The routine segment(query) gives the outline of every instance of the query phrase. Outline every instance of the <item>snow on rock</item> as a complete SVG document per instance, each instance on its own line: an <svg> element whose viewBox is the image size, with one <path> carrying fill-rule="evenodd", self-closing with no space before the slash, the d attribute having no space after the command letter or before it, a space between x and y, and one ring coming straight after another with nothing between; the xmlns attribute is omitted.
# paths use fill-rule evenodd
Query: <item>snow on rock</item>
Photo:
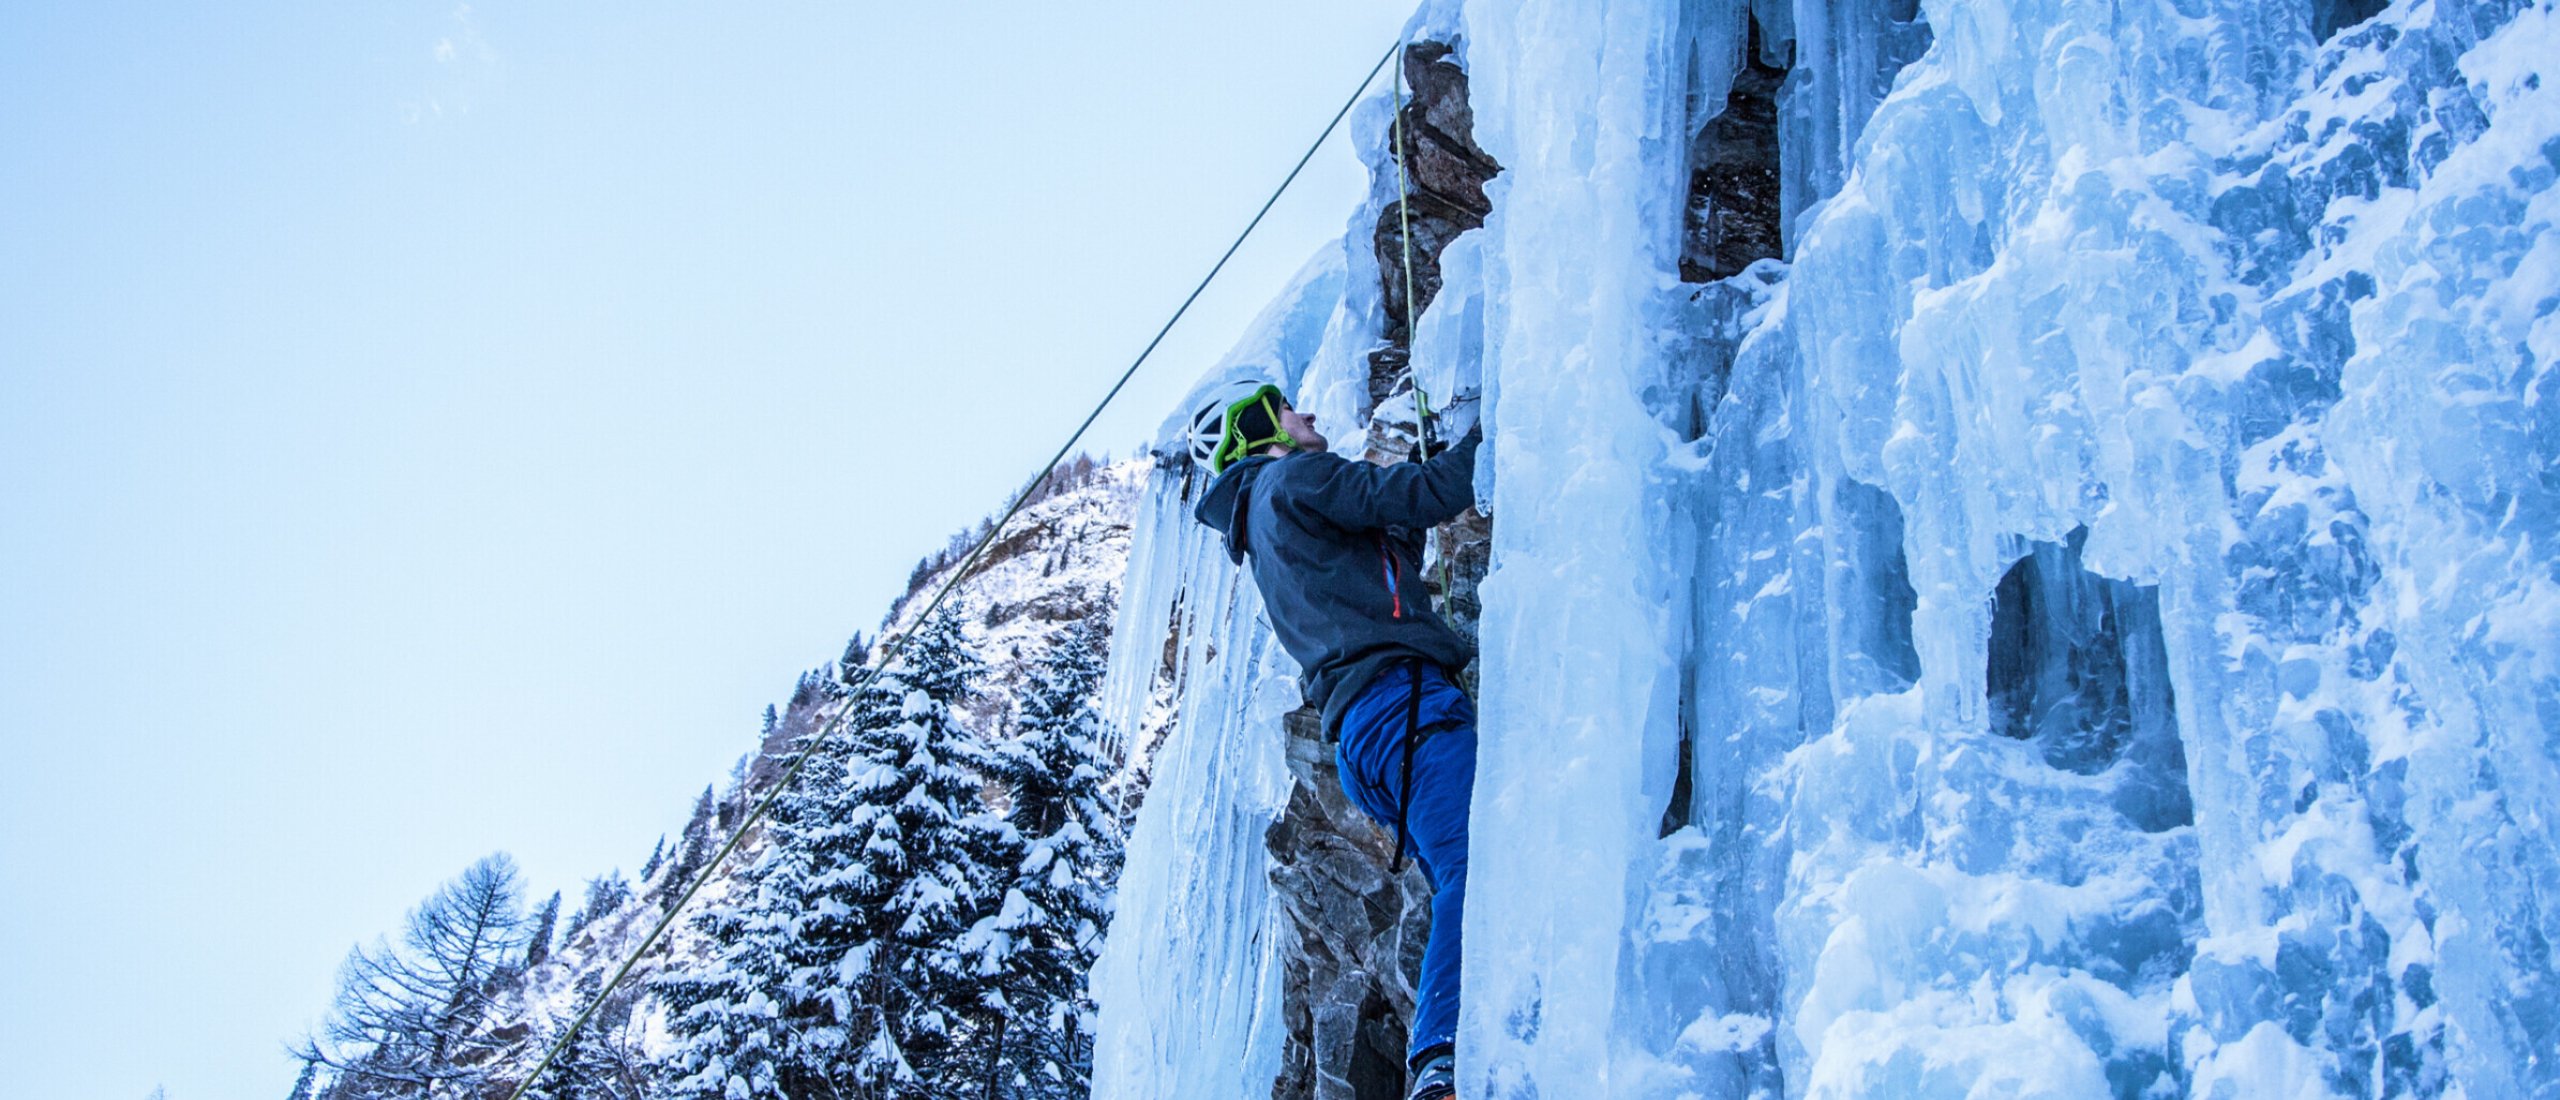
<svg viewBox="0 0 2560 1100"><path fill-rule="evenodd" d="M1133 515L1150 463L1143 458L1080 468L1073 459L1003 529L944 605L959 617L964 637L990 668L970 717L972 728L982 736L1000 740L1007 732L1009 697L1073 622L1114 615L1127 562ZM920 570L881 626L883 639L911 627L931 596L962 564L961 558L983 530L955 534L953 559L936 568Z"/></svg>

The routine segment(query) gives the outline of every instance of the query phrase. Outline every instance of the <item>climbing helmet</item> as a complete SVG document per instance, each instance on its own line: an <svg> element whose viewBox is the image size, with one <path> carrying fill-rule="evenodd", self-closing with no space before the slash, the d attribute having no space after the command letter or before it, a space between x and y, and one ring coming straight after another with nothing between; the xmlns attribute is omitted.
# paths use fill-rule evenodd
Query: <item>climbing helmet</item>
<svg viewBox="0 0 2560 1100"><path fill-rule="evenodd" d="M1228 465L1274 444L1296 449L1298 442L1279 425L1279 410L1289 404L1278 387L1253 379L1224 384L1211 392L1195 412L1189 428L1190 457L1217 475Z"/></svg>

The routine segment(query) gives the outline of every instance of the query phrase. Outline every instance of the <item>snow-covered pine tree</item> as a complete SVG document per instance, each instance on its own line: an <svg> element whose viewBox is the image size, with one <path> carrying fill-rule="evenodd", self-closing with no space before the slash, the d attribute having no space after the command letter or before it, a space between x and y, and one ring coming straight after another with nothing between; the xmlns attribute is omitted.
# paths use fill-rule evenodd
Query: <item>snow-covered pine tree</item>
<svg viewBox="0 0 2560 1100"><path fill-rule="evenodd" d="M650 1100L659 1094L655 1086L656 1066L647 1056L643 1035L643 1020L634 1010L647 990L627 984L613 990L539 1080L525 1090L526 1100ZM544 1045L570 1023L580 1009L597 996L602 987L602 971L592 971L582 976L569 1003L551 1021Z"/></svg>
<svg viewBox="0 0 2560 1100"><path fill-rule="evenodd" d="M981 920L969 943L997 968L997 983L1013 1012L1007 1028L981 1037L991 1087L971 1095L1011 1098L1084 1098L1089 1092L1094 1010L1086 984L1108 917L1122 849L1120 820L1100 789L1111 768L1103 756L1095 697L1107 663L1107 627L1089 619L1075 624L1032 672L1017 699L1017 737L991 752L990 774L1010 792L1018 858L1011 864L999 912Z"/></svg>
<svg viewBox="0 0 2560 1100"><path fill-rule="evenodd" d="M959 708L985 671L965 642L955 613L945 610L928 617L884 678L900 695L900 720L864 746L874 768L851 825L864 831L867 879L851 914L862 945L847 954L841 969L861 1018L854 1034L864 1075L886 1097L952 1097L955 1085L978 1077L968 1053L972 1031L996 1025L1006 1013L994 973L965 952L964 938L1001 900L1000 870L1010 859L1011 830L977 798L990 766L985 749L959 721Z"/></svg>
<svg viewBox="0 0 2560 1100"><path fill-rule="evenodd" d="M617 868L608 874L590 879L586 886L583 904L574 916L561 938L563 945L574 939L596 920L611 913L630 900L632 891L629 883Z"/></svg>
<svg viewBox="0 0 2560 1100"><path fill-rule="evenodd" d="M820 745L793 790L775 802L768 852L743 879L735 903L709 909L697 924L717 946L711 959L658 982L677 1041L669 1069L671 1096L687 1098L782 1094L801 1100L901 1100L948 1095L942 1085L974 1024L989 1015L987 983L960 955L957 944L997 897L983 856L1001 845L1005 829L976 799L986 760L953 712L981 671L948 612L928 621L906 653L857 699L846 732Z"/></svg>
<svg viewBox="0 0 2560 1100"><path fill-rule="evenodd" d="M562 897L556 890L536 912L532 922L527 948L525 968L529 970L541 966L548 960L552 947L552 938Z"/></svg>
<svg viewBox="0 0 2560 1100"><path fill-rule="evenodd" d="M711 945L706 958L663 974L651 987L667 1009L673 1044L660 1070L674 1100L707 1100L737 1095L829 1098L858 1095L849 1073L842 1072L842 999L821 996L833 958L845 948L818 925L822 911L843 909L841 874L859 862L853 839L838 828L852 767L860 764L853 743L895 720L896 700L884 690L836 704L854 708L844 733L822 741L803 734L793 748L809 756L794 787L776 800L765 822L765 852L723 899L707 907L693 923ZM810 1042L812 1032L834 1034Z"/></svg>
<svg viewBox="0 0 2560 1100"><path fill-rule="evenodd" d="M675 871L668 880L678 892L700 872L712 846L716 801L712 785L706 784L683 831ZM767 711L767 732L769 734L773 720L771 707Z"/></svg>

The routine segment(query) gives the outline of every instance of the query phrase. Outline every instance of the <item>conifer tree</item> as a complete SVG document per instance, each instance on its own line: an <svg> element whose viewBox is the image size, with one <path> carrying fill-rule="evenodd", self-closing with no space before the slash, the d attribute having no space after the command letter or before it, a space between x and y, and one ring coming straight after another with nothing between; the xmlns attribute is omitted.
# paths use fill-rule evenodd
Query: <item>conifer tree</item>
<svg viewBox="0 0 2560 1100"><path fill-rule="evenodd" d="M314 1100L318 1062L306 1059L288 1100Z"/></svg>
<svg viewBox="0 0 2560 1100"><path fill-rule="evenodd" d="M611 913L630 900L632 893L630 885L618 870L593 878L587 883L582 906L572 919L563 937L564 941L573 939L597 920Z"/></svg>
<svg viewBox="0 0 2560 1100"><path fill-rule="evenodd" d="M532 922L532 932L529 938L525 965L528 970L541 966L548 960L552 945L552 934L556 924L562 894L555 891L536 912Z"/></svg>
<svg viewBox="0 0 2560 1100"><path fill-rule="evenodd" d="M953 713L982 670L947 612L924 624L903 655L856 699L844 732L831 741L801 747L813 754L798 783L774 805L767 853L742 881L735 903L709 909L697 925L716 946L712 958L658 983L678 1042L668 1074L674 1096L787 1095L798 1100L903 1100L950 1095L942 1086L972 1027L990 1011L986 980L962 956L957 945L997 898L984 858L1000 844L1005 828L976 801L986 760Z"/></svg>
<svg viewBox="0 0 2560 1100"><path fill-rule="evenodd" d="M669 1097L689 1099L782 1095L828 1100L859 1095L837 1056L840 999L825 998L827 952L840 946L806 937L819 906L827 904L826 871L847 857L828 826L847 775L850 745L842 737L818 742L804 735L795 749L810 754L794 789L777 799L766 820L767 847L759 861L739 876L730 901L711 905L693 922L711 946L705 959L670 971L651 986L666 1007L674 1045L661 1069ZM850 724L872 725L886 708L877 698L852 703L860 708Z"/></svg>
<svg viewBox="0 0 2560 1100"><path fill-rule="evenodd" d="M682 833L675 870L668 880L672 891L679 891L695 877L707 859L712 843L716 803L712 785L706 784ZM771 707L768 707L768 733L771 725Z"/></svg>
<svg viewBox="0 0 2560 1100"><path fill-rule="evenodd" d="M1017 858L1008 865L1001 906L974 929L969 944L992 967L1011 1014L1008 1027L980 1037L989 1087L976 1095L991 1097L1081 1098L1088 1094L1094 1010L1086 985L1108 917L1122 849L1119 819L1100 788L1111 769L1101 750L1100 719L1094 703L1106 662L1107 629L1089 620L1076 624L1029 677L1017 699L1018 737L991 752L990 774L1010 792Z"/></svg>

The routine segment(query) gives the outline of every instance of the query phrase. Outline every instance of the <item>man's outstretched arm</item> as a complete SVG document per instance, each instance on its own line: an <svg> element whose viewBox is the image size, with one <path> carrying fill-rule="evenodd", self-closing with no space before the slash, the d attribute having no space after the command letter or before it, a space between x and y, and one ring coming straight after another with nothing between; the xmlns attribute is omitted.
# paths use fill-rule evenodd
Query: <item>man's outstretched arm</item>
<svg viewBox="0 0 2560 1100"><path fill-rule="evenodd" d="M1360 529L1399 526L1420 529L1446 522L1473 505L1473 462L1482 437L1480 428L1425 462L1382 466L1354 460L1328 464L1328 475L1297 498L1307 510L1348 528Z"/></svg>

